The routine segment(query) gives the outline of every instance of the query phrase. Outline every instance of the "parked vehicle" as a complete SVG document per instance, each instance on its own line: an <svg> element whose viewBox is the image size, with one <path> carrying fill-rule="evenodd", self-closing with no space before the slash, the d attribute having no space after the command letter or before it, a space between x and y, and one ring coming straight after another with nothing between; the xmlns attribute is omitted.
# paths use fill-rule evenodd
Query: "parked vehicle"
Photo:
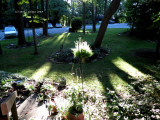
<svg viewBox="0 0 160 120"><path fill-rule="evenodd" d="M9 27L5 27L4 30L4 37L6 38L13 37L17 37L18 34L14 26L7 26Z"/></svg>
<svg viewBox="0 0 160 120"><path fill-rule="evenodd" d="M110 20L109 19L109 24L114 24L115 22L116 21Z"/></svg>
<svg viewBox="0 0 160 120"><path fill-rule="evenodd" d="M53 25L50 23L48 23L48 28L53 28Z"/></svg>
<svg viewBox="0 0 160 120"><path fill-rule="evenodd" d="M60 23L56 23L55 27L58 28L62 28L62 25Z"/></svg>

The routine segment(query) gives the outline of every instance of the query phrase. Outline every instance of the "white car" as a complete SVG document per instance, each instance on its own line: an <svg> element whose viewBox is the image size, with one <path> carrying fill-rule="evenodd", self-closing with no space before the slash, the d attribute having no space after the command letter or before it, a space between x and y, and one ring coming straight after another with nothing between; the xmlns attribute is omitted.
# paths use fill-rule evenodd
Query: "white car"
<svg viewBox="0 0 160 120"><path fill-rule="evenodd" d="M109 24L114 24L115 22L116 21L110 20L109 19Z"/></svg>
<svg viewBox="0 0 160 120"><path fill-rule="evenodd" d="M60 23L56 23L55 27L58 28L62 28L62 25Z"/></svg>
<svg viewBox="0 0 160 120"><path fill-rule="evenodd" d="M8 26L10 27L5 27L4 30L4 34L5 38L13 37L17 37L17 32L14 26Z"/></svg>
<svg viewBox="0 0 160 120"><path fill-rule="evenodd" d="M53 25L50 23L48 23L48 28L53 28Z"/></svg>

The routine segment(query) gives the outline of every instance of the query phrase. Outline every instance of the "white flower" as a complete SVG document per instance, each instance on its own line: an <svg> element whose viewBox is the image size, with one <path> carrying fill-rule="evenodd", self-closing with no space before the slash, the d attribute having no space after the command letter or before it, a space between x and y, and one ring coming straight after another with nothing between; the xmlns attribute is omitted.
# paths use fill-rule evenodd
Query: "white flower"
<svg viewBox="0 0 160 120"><path fill-rule="evenodd" d="M78 56L80 52L80 55L83 54L82 52L86 53L86 57L89 57L93 55L93 53L90 47L85 40L83 43L82 41L76 41L75 44L75 48L72 49L74 56L77 57L77 54Z"/></svg>

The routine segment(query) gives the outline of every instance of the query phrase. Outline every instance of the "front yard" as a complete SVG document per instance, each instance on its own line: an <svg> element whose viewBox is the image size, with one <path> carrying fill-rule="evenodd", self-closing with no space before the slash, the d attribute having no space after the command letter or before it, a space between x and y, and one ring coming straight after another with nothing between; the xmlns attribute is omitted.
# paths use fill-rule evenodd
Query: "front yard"
<svg viewBox="0 0 160 120"><path fill-rule="evenodd" d="M0 57L0 70L13 73L17 73L27 77L36 81L50 81L61 82L59 78L65 77L67 86L70 86L74 88L75 85L79 83L80 84L83 79L84 85L84 89L86 90L85 97L88 95L89 100L86 103L87 107L89 107L89 112L85 112L85 118L89 120L89 118L98 120L101 119L133 119L137 118L154 119L160 119L160 80L160 61L152 58L148 58L142 57L137 56L136 51L147 50L155 50L155 43L153 42L138 39L130 36L126 33L127 29L113 29L109 28L107 32L102 43L102 47L109 49L110 51L109 55L101 59L98 59L89 63L82 64L82 70L83 74L81 79L78 78L79 72L79 64L57 64L52 62L47 58L53 53L58 52L63 44L63 49L72 48L74 47L74 42L78 40L78 36L81 35L83 40L87 41L91 45L94 41L97 33L92 33L88 32L84 37L81 33L69 33L57 34L51 37L38 39L39 44L38 49L39 55L35 56L33 55L34 51L33 47L10 49L6 48L7 45L18 42L16 39L1 41L1 43L4 55ZM99 111L97 115L95 114L96 108L98 112ZM92 93L92 96L87 94ZM95 97L99 95L101 97ZM90 107L93 105L93 109ZM93 102L88 102L91 100ZM1 78L2 81L2 75Z"/></svg>

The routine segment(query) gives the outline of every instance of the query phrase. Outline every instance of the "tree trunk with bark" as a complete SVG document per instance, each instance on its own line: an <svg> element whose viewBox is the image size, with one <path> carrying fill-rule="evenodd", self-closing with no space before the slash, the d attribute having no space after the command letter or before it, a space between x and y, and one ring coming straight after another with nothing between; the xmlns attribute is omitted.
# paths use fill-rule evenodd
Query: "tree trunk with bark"
<svg viewBox="0 0 160 120"><path fill-rule="evenodd" d="M1 44L0 45L0 55L2 55L3 54ZM0 9L0 17L2 17L2 9ZM0 1L0 8L2 8L2 1Z"/></svg>
<svg viewBox="0 0 160 120"><path fill-rule="evenodd" d="M38 55L37 45L36 41L35 32L35 28L34 24L33 13L31 13L32 27L33 34L34 46L35 52L34 50L34 55ZM30 8L31 12L33 9L32 2L33 1L29 0Z"/></svg>
<svg viewBox="0 0 160 120"><path fill-rule="evenodd" d="M2 5L2 0L0 0L0 9L1 7L0 12L0 18L3 18L2 13L2 8L3 10Z"/></svg>
<svg viewBox="0 0 160 120"><path fill-rule="evenodd" d="M95 6L95 21L97 24L97 16L98 12L97 3Z"/></svg>
<svg viewBox="0 0 160 120"><path fill-rule="evenodd" d="M48 36L48 0L46 0L46 11L44 12L44 16L46 20L44 22L44 27L43 34L44 36ZM43 7L43 9L44 9L44 8Z"/></svg>
<svg viewBox="0 0 160 120"><path fill-rule="evenodd" d="M104 5L104 14L107 7L107 0L103 1L105 2Z"/></svg>
<svg viewBox="0 0 160 120"><path fill-rule="evenodd" d="M44 4L44 0L41 0L41 11L43 11L42 18L46 18L45 17ZM43 31L43 35L45 35L45 28L44 19L42 22Z"/></svg>
<svg viewBox="0 0 160 120"><path fill-rule="evenodd" d="M93 32L96 32L96 21L95 18L96 20L95 13L95 7L93 1L93 0L92 1L92 22L93 28Z"/></svg>
<svg viewBox="0 0 160 120"><path fill-rule="evenodd" d="M86 7L85 9L86 5L85 7L85 1L83 0L83 34L85 34L85 28L86 22L85 24L86 18L86 9L85 11Z"/></svg>
<svg viewBox="0 0 160 120"><path fill-rule="evenodd" d="M18 45L22 45L26 44L26 42L24 32L24 24L23 20L22 13L20 13L21 9L21 6L17 4L19 3L17 2L21 2L18 0L14 0L15 8L16 13L17 11L16 15L17 13L17 20L19 24L18 25Z"/></svg>
<svg viewBox="0 0 160 120"><path fill-rule="evenodd" d="M1 44L0 45L0 55L2 55L3 54Z"/></svg>
<svg viewBox="0 0 160 120"><path fill-rule="evenodd" d="M159 58L160 56L160 39L159 41L160 38L160 36L157 42L156 47L156 57Z"/></svg>
<svg viewBox="0 0 160 120"><path fill-rule="evenodd" d="M48 18L49 14L48 9L49 6L48 5L49 0L46 0L46 22L45 27L46 33L45 31L46 35L47 37L48 35Z"/></svg>
<svg viewBox="0 0 160 120"><path fill-rule="evenodd" d="M120 4L120 1L122 0L113 0L110 5L109 7L105 12L102 22L100 26L100 28L97 35L96 39L93 45L92 44L92 49L99 48L100 48L101 44L105 34L109 21L112 16L116 11L118 8Z"/></svg>
<svg viewBox="0 0 160 120"><path fill-rule="evenodd" d="M66 25L70 26L71 20L70 16L69 18L68 16L68 24Z"/></svg>

